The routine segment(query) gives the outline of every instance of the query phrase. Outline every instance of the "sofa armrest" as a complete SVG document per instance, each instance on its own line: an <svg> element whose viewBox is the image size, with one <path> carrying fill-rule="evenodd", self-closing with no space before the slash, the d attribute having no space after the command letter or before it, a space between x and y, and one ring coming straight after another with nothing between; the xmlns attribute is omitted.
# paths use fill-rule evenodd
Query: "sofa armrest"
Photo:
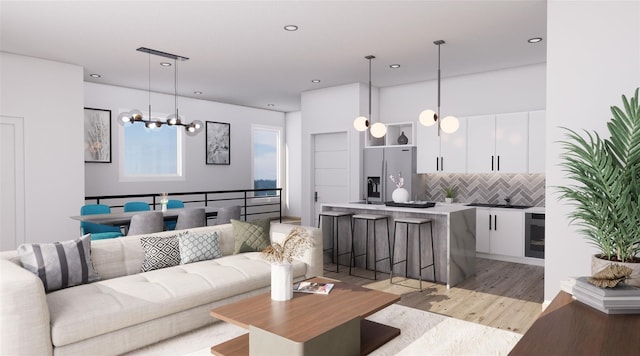
<svg viewBox="0 0 640 356"><path fill-rule="evenodd" d="M37 276L18 265L6 259L0 259L0 355L52 355L52 349L49 311L43 284Z"/></svg>
<svg viewBox="0 0 640 356"><path fill-rule="evenodd" d="M307 264L307 270L305 276L307 278L322 276L323 272L323 241L322 230L314 227L277 223L272 223L271 228L271 241L281 243L291 230L296 227L302 227L306 229L311 236L313 245L304 255L296 259Z"/></svg>

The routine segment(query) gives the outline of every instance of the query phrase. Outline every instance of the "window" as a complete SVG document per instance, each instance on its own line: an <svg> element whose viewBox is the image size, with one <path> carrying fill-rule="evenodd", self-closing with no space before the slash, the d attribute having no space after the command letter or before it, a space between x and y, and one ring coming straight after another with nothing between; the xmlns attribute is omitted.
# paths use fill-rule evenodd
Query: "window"
<svg viewBox="0 0 640 356"><path fill-rule="evenodd" d="M253 125L252 129L253 185L254 189L269 188L275 188L279 187L280 179L280 144L281 128L277 127L270 127ZM255 193L256 196L272 196L276 195L276 191L263 191Z"/></svg>
<svg viewBox="0 0 640 356"><path fill-rule="evenodd" d="M123 143L121 153L122 170L121 179L126 180L159 180L179 178L183 176L182 164L183 154L181 127L164 125L159 128L146 128L143 123L130 124L125 125L123 131Z"/></svg>

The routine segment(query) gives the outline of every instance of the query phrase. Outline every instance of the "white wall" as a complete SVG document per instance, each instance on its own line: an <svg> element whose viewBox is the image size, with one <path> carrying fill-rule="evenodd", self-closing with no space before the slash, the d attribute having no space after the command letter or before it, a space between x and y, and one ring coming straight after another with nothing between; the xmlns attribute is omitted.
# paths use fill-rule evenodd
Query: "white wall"
<svg viewBox="0 0 640 356"><path fill-rule="evenodd" d="M205 131L193 137L185 136L185 179L165 182L123 182L119 180L120 148L121 126L115 121L121 111L136 108L146 111L148 104L148 92L120 87L90 83L85 83L84 91L85 95L84 107L112 110L112 164L94 163L87 163L85 171L86 177L86 195L144 194L149 193L239 189L251 189L253 183L251 175L251 124L285 127L284 113L189 98L179 97L178 102L180 113L188 123L193 120L224 122L231 124L230 131L231 142L230 147L231 165L205 165ZM151 102L153 112L170 114L174 109L174 99L172 95L152 93Z"/></svg>
<svg viewBox="0 0 640 356"><path fill-rule="evenodd" d="M302 172L301 168L302 156L302 116L300 111L285 114L286 150L286 158L285 162L286 172L285 184L286 188L286 198L283 215L293 217L302 217L302 211L301 201L302 191Z"/></svg>
<svg viewBox="0 0 640 356"><path fill-rule="evenodd" d="M496 71L487 72L465 76L442 78L441 87L441 116L453 115L460 117L474 115L491 114L508 112L529 111L545 109L546 71L545 63ZM425 81L411 84L380 88L380 111L382 121L386 123L417 121L420 112L426 109L437 110L437 81Z"/></svg>
<svg viewBox="0 0 640 356"><path fill-rule="evenodd" d="M1 52L0 56L1 68L0 110L2 115L24 118L25 172L25 190L26 242L48 242L72 239L79 236L79 224L68 216L79 215L79 208L84 202L83 107L83 69L77 66Z"/></svg>
<svg viewBox="0 0 640 356"><path fill-rule="evenodd" d="M545 281L545 300L550 302L559 291L561 281L573 276L590 275L590 256L596 252L576 230L568 225L567 215L571 208L566 202L559 202L554 187L570 183L559 168L561 149L555 142L563 138L563 132L557 127L563 126L576 130L594 130L607 137L606 123L611 117L609 106L622 106L621 95L631 96L640 83L640 1L574 1L549 1L547 8L548 41L547 46L547 161Z"/></svg>

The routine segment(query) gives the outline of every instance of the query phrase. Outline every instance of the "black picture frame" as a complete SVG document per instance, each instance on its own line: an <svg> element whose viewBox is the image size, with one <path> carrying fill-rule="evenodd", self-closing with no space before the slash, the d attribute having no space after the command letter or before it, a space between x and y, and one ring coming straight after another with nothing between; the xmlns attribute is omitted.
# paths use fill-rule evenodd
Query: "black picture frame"
<svg viewBox="0 0 640 356"><path fill-rule="evenodd" d="M206 152L206 165L230 165L230 123L206 121L206 144L205 148Z"/></svg>
<svg viewBox="0 0 640 356"><path fill-rule="evenodd" d="M112 139L111 116L111 110L91 108L84 107L84 162L89 163L112 163Z"/></svg>

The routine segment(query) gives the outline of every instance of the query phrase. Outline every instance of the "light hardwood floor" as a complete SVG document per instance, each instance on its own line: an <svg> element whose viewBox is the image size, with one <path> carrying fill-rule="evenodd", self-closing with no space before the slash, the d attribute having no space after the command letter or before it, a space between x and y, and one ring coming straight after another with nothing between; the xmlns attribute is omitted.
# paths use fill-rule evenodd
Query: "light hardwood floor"
<svg viewBox="0 0 640 356"><path fill-rule="evenodd" d="M447 290L445 285L428 282L423 282L423 291L405 289L408 293L403 294L399 304L480 324L524 334L542 311L544 271L542 267L477 258L476 263L476 274L459 285ZM374 281L349 275L349 268L341 265L339 273L324 271L324 276L359 285L370 285ZM384 290L385 284L391 286L388 282L388 274L378 273L377 289ZM335 265L327 264L325 268L335 270ZM394 282L402 282L402 277L397 279L394 275ZM428 270L425 270L425 277L429 277ZM379 282L386 278L387 282Z"/></svg>

